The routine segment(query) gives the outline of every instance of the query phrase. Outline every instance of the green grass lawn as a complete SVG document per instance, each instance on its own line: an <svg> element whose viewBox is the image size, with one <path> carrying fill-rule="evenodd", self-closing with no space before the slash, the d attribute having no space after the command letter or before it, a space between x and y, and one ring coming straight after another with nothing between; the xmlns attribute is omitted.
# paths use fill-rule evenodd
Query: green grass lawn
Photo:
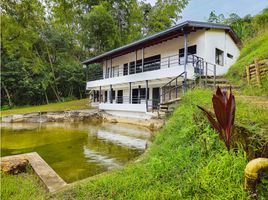
<svg viewBox="0 0 268 200"><path fill-rule="evenodd" d="M72 187L56 195L54 199L61 199L65 200L74 199L151 199L247 199L247 193L243 190L244 174L244 169L248 161L245 153L242 149L228 152L222 141L220 141L218 135L210 127L206 119L196 105L211 107L211 97L212 93L210 90L196 89L197 90L187 92L182 98L181 103L167 121L165 126L157 133L154 141L149 148L145 155L141 157L141 161L136 163L130 163L122 169L117 170L86 179L80 182L74 183ZM268 111L238 100L237 104L236 123L247 128L254 134L267 133L268 123ZM5 189L2 195L14 197L27 197L22 199L30 199L27 195L32 193L31 197L38 197L31 199L45 198L46 195L37 189L35 184L26 180L12 179L19 182L14 184L13 191ZM258 188L259 194L259 199L267 199L268 183L264 181ZM9 182L4 180L2 188L12 188ZM18 185L24 185L19 188ZM25 186L23 182L26 181Z"/></svg>
<svg viewBox="0 0 268 200"><path fill-rule="evenodd" d="M75 110L84 109L88 109L90 108L88 99L83 99L79 100L75 100L66 102L54 103L49 104L45 105L37 106L24 107L1 111L1 116L4 116L18 114L22 114L35 112L56 111Z"/></svg>
<svg viewBox="0 0 268 200"><path fill-rule="evenodd" d="M206 106L211 106L211 91L207 90L196 90L187 93L182 99L182 101L173 114L168 120L165 126L158 133L155 140L140 163L131 163L123 169L104 174L88 179L76 184L70 189L61 193L56 196L57 199L214 199L247 199L247 194L243 188L244 176L243 178L244 169L247 163L247 159L243 150L228 152L216 133L211 128L201 112L197 109L196 104ZM249 104L238 101L237 108L236 122L241 125L250 129L253 133L257 133L267 127L268 119L268 111L257 108ZM268 187L267 182L260 190L260 199L265 199L265 191Z"/></svg>
<svg viewBox="0 0 268 200"><path fill-rule="evenodd" d="M1 199L4 200L40 200L45 199L49 196L48 195L44 187L39 179L35 174L32 169L28 169L27 173L22 173L18 175L10 175L2 173L1 174Z"/></svg>

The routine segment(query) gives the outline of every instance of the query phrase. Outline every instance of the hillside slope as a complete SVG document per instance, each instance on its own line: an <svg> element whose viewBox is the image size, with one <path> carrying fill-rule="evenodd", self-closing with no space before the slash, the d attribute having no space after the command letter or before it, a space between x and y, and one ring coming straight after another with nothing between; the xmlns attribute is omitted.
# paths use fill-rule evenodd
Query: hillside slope
<svg viewBox="0 0 268 200"><path fill-rule="evenodd" d="M211 129L207 121L201 111L197 108L197 104L211 107L211 90L200 90L189 91L183 96L182 101L173 114L168 120L165 126L159 132L142 161L137 163L131 163L123 169L103 174L90 178L84 180L58 195L55 199L164 199L246 199L247 195L243 188L243 178L244 169L247 163L247 159L243 150L228 152L223 143L218 139L218 135ZM256 108L250 104L245 103L237 100L237 108L236 121L256 134L263 127L267 127L268 117L268 111ZM260 188L260 199L264 199L267 194L263 188ZM261 187L268 187L267 184Z"/></svg>
<svg viewBox="0 0 268 200"><path fill-rule="evenodd" d="M241 49L240 56L237 61L234 65L232 65L227 74L227 76L229 80L236 84L237 84L242 87L243 93L251 95L268 95L268 79L264 80L262 88L258 88L255 86L248 86L247 83L245 75L245 67L250 64L254 62L254 58L261 59L268 58L268 32L266 32L262 34L255 37L248 41L244 42L244 47Z"/></svg>

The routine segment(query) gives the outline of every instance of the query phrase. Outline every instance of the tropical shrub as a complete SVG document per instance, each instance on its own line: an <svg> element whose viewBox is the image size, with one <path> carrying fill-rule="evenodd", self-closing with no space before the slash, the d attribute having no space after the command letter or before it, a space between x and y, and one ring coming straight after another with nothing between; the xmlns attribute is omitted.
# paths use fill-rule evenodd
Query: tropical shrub
<svg viewBox="0 0 268 200"><path fill-rule="evenodd" d="M212 100L215 115L211 112L200 106L198 106L206 115L211 125L219 134L220 139L223 140L228 150L230 150L231 140L231 136L234 125L235 111L236 107L235 102L235 98L233 94L232 93L231 88L230 86L230 91L228 96L227 91L223 91L218 87L216 92L217 93L213 95Z"/></svg>

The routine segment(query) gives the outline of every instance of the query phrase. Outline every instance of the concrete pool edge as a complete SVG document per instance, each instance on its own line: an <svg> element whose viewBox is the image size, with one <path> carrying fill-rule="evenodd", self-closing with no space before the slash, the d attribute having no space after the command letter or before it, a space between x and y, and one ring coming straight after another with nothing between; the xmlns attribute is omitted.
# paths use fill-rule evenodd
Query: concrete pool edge
<svg viewBox="0 0 268 200"><path fill-rule="evenodd" d="M4 116L0 116L0 122L9 123L16 123L20 122L31 123L57 122L78 122L78 121L98 123L105 122L130 124L140 126L147 128L153 131L159 130L164 124L165 120L160 118L154 117L147 119L138 118L124 117L109 114L103 111L95 109L86 109L84 110L79 110L57 111L39 112L23 114L19 114Z"/></svg>
<svg viewBox="0 0 268 200"><path fill-rule="evenodd" d="M14 159L27 159L29 162L34 171L40 179L44 184L48 191L53 194L54 193L59 191L67 187L68 185L49 165L45 162L37 152L33 152L29 153L15 155L2 157L0 163L2 164L3 161L6 161Z"/></svg>

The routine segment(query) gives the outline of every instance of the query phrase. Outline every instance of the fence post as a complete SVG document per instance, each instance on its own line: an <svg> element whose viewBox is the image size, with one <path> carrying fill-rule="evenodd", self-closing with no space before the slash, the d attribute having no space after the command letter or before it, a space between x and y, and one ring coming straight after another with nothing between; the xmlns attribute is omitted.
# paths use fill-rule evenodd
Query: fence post
<svg viewBox="0 0 268 200"><path fill-rule="evenodd" d="M176 78L176 100L178 97L178 82L177 79L179 78Z"/></svg>
<svg viewBox="0 0 268 200"><path fill-rule="evenodd" d="M258 61L255 57L254 61L256 73L256 77L257 85L260 86L261 85L260 76L260 71Z"/></svg>
<svg viewBox="0 0 268 200"><path fill-rule="evenodd" d="M216 89L216 64L214 64L214 89Z"/></svg>
<svg viewBox="0 0 268 200"><path fill-rule="evenodd" d="M171 87L172 87L170 82L169 85L169 100L171 100Z"/></svg>
<svg viewBox="0 0 268 200"><path fill-rule="evenodd" d="M250 66L246 66L246 71L248 86L250 83L250 77L251 79L250 74Z"/></svg>
<svg viewBox="0 0 268 200"><path fill-rule="evenodd" d="M207 80L208 72L208 63L206 62L205 76L205 86L207 86L207 82L208 78Z"/></svg>

